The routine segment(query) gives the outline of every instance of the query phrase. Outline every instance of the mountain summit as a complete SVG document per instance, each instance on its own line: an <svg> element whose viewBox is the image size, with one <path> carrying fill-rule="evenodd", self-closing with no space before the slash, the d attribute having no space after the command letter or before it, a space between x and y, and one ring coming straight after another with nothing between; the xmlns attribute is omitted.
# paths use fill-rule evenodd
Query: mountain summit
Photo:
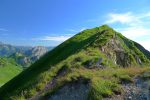
<svg viewBox="0 0 150 100"><path fill-rule="evenodd" d="M119 87L115 80L117 78L121 78L118 76L117 69L122 68L135 67L142 67L150 65L150 52L146 50L139 44L125 37L120 33L117 32L108 26L103 24L102 26L91 29L87 29L77 34L71 38L61 44L46 54L32 65L16 77L10 81L0 88L0 97L2 100L9 99L19 100L22 99L28 99L35 100L43 98L49 100L59 100L59 97L75 100L62 93L67 89L69 91L70 87L74 88L73 96L72 97L76 96L78 99L82 100L86 100L86 98L90 98L92 100L100 100L95 98L100 98L104 97L113 93L118 93ZM113 78L109 78L109 73L103 71L107 69L112 71L116 69L113 74L111 74ZM95 88L96 85L106 86L106 88L104 87L99 90L95 90L100 87ZM75 83L77 87L81 88L75 88L74 85ZM115 81L114 83L111 83L111 80ZM105 81L101 79L105 77ZM68 95L73 95L68 93L67 91ZM59 96L54 95L58 94ZM104 90L108 88L108 90ZM103 90L105 91L100 91ZM62 99L65 100L67 99Z"/></svg>

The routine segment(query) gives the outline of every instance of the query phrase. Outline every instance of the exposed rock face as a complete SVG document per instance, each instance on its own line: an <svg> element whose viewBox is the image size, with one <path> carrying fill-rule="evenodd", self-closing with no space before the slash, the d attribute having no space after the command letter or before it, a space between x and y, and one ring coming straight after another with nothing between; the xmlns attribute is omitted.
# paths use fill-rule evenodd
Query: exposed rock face
<svg viewBox="0 0 150 100"><path fill-rule="evenodd" d="M122 46L121 46L120 42L116 39L115 38L117 37L113 36L115 37L111 39L106 45L101 48L101 51L105 53L110 60L111 58L114 63L123 66L121 65L125 66L126 65L122 63L126 62L125 59L126 58L127 58Z"/></svg>
<svg viewBox="0 0 150 100"><path fill-rule="evenodd" d="M48 49L42 46L39 46L35 47L27 51L26 52L27 55L31 56L31 59L35 61L36 60L38 59L47 52L48 52Z"/></svg>
<svg viewBox="0 0 150 100"><path fill-rule="evenodd" d="M28 50L24 53L20 53L18 52L12 55L13 58L15 58L17 63L25 67L27 67L31 64L35 62L37 60L47 52L48 52L48 49L44 47L40 46L36 46L38 47L34 47Z"/></svg>
<svg viewBox="0 0 150 100"><path fill-rule="evenodd" d="M101 58L100 57L96 63L96 67L97 66L101 65L103 59Z"/></svg>
<svg viewBox="0 0 150 100"><path fill-rule="evenodd" d="M140 58L136 55L134 55L135 59L138 64L142 65L142 62Z"/></svg>
<svg viewBox="0 0 150 100"><path fill-rule="evenodd" d="M31 62L31 60L27 57L22 57L24 58L17 59L17 62L22 65L24 66Z"/></svg>
<svg viewBox="0 0 150 100"><path fill-rule="evenodd" d="M27 67L28 66L37 60L47 52L53 48L54 47L46 47L40 46L32 47L18 46L14 46L7 44L3 44L5 43L0 42L0 56L5 57L3 56L7 57L11 58L10 57L16 60L16 62L24 67Z"/></svg>
<svg viewBox="0 0 150 100"><path fill-rule="evenodd" d="M126 67L131 65L131 59L130 61L128 53L126 53L122 51L116 51L116 63L121 66Z"/></svg>
<svg viewBox="0 0 150 100"><path fill-rule="evenodd" d="M106 67L103 65L102 64L103 58L100 57L97 61L90 60L86 62L85 62L84 66L86 67L84 68L102 68L102 69Z"/></svg>
<svg viewBox="0 0 150 100"><path fill-rule="evenodd" d="M124 48L120 41L119 42L119 38L115 35L114 36L111 40L110 39L108 43L101 48L101 51L106 54L109 59L110 59L116 64L120 66L127 67L132 65L134 58L136 62L136 63L140 65L142 65L142 62L140 58L135 54L131 52L127 52ZM133 58L132 56L133 54Z"/></svg>
<svg viewBox="0 0 150 100"><path fill-rule="evenodd" d="M137 77L132 80L135 82L131 83L124 83L121 85L123 90L123 93L120 95L116 95L109 98L105 98L104 100L150 100L150 88L149 79L142 79L141 77ZM150 73L145 73L142 75L150 76Z"/></svg>
<svg viewBox="0 0 150 100"><path fill-rule="evenodd" d="M123 88L125 92L124 94L125 96L124 95L124 100L149 100L150 98L149 93L150 95L150 92L148 88L149 88L148 83L148 81L143 81L138 79L138 81L137 79L135 84L129 84L123 85Z"/></svg>
<svg viewBox="0 0 150 100"><path fill-rule="evenodd" d="M88 98L89 87L88 84L79 82L77 83L70 83L66 85L63 87L48 99L49 100L87 100Z"/></svg>
<svg viewBox="0 0 150 100"><path fill-rule="evenodd" d="M7 44L3 44L5 43L0 42L0 56L4 57L2 56L4 56L8 57L13 54L17 52L19 52L23 53L27 50L31 49L31 47L18 46L14 46Z"/></svg>

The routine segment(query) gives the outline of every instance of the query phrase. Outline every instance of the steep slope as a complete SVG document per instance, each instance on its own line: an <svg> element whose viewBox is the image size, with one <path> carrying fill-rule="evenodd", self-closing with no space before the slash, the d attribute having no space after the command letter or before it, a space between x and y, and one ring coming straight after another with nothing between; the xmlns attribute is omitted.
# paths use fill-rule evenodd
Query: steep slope
<svg viewBox="0 0 150 100"><path fill-rule="evenodd" d="M4 58L0 58L0 86L1 86L7 82L18 74L22 71L22 68L16 63L11 59L6 58L2 57Z"/></svg>
<svg viewBox="0 0 150 100"><path fill-rule="evenodd" d="M27 69L3 86L0 90L0 96L2 100L9 99L15 99L13 100L22 99L28 99L26 98L38 99L44 96L45 99L52 99L53 97L50 98L50 95L55 93L59 88L67 84L67 83L71 83L76 81L80 81L84 83L90 87L88 92L88 98L91 98L91 100L100 100L95 98L101 98L114 93L120 93L120 88L117 83L117 79L130 79L130 75L129 77L128 74L134 75L143 71L144 70L136 71L133 73L127 70L118 69L120 67L139 66L146 66L150 65L149 54L148 50L145 54L146 50L140 45L128 39L112 29L106 25L105 25L91 29L88 29L81 32L66 41L55 48L51 51L46 54ZM106 78L105 81L101 79ZM64 88L70 87L69 85ZM83 88L85 87L87 86L83 86ZM77 93L79 92L74 92Z"/></svg>

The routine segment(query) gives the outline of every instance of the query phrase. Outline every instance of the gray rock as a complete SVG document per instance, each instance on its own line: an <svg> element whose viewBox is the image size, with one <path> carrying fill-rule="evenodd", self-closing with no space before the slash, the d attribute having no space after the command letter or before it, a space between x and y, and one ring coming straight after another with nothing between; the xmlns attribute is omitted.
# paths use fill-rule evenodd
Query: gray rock
<svg viewBox="0 0 150 100"><path fill-rule="evenodd" d="M96 63L96 67L97 66L101 65L103 59L101 58L100 57Z"/></svg>
<svg viewBox="0 0 150 100"><path fill-rule="evenodd" d="M88 84L80 83L81 82L77 83L71 83L67 85L66 85L59 90L53 95L47 100L87 100L89 91L89 87Z"/></svg>

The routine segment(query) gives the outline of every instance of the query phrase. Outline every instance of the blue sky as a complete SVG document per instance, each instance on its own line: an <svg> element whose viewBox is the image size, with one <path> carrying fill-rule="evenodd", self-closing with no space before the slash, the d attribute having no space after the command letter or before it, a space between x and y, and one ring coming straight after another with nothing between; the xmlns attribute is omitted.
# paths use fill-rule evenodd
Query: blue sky
<svg viewBox="0 0 150 100"><path fill-rule="evenodd" d="M146 49L150 50L150 11L150 0L93 0L0 0L0 41L11 44L15 45L34 46L38 45L49 46L55 46L77 33L82 30L87 28L91 28L105 24L109 25L127 37L136 41L143 45Z"/></svg>

